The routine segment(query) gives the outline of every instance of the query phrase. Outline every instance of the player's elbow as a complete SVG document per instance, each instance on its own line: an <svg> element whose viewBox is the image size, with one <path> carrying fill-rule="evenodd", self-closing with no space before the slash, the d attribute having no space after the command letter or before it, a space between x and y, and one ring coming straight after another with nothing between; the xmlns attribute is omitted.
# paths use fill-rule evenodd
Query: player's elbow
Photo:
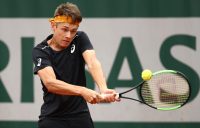
<svg viewBox="0 0 200 128"><path fill-rule="evenodd" d="M49 93L50 92L54 92L54 86L53 88L54 82L52 79L48 79L44 81L43 82L45 86Z"/></svg>

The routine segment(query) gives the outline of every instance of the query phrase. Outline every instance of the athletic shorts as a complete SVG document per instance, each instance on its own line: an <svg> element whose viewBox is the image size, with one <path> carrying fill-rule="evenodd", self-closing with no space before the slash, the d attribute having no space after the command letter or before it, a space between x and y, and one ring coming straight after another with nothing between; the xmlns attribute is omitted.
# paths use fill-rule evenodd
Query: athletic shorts
<svg viewBox="0 0 200 128"><path fill-rule="evenodd" d="M82 113L74 115L73 115L69 117L64 119L58 118L44 118L38 121L38 128L94 128L94 126L93 122L89 113Z"/></svg>

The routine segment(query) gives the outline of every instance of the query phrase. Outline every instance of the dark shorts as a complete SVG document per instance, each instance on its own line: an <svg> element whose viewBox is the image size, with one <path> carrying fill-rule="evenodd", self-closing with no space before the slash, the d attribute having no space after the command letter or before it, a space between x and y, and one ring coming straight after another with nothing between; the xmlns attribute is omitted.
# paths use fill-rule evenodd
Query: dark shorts
<svg viewBox="0 0 200 128"><path fill-rule="evenodd" d="M45 118L41 120L39 120L38 124L38 128L94 128L94 126L93 122L89 113L79 113L81 114L77 114L64 119L62 118L63 119L55 118Z"/></svg>

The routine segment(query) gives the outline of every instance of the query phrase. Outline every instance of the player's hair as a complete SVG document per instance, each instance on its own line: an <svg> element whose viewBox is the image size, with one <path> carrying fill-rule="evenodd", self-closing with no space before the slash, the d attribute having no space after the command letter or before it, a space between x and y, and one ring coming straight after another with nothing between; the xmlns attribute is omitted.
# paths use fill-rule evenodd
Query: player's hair
<svg viewBox="0 0 200 128"><path fill-rule="evenodd" d="M78 6L72 3L68 2L67 3L63 3L58 6L55 11L54 16L54 17L59 16L65 15L66 16L70 16L72 18L72 22L79 22L79 24L82 20L82 18L79 8L77 7Z"/></svg>

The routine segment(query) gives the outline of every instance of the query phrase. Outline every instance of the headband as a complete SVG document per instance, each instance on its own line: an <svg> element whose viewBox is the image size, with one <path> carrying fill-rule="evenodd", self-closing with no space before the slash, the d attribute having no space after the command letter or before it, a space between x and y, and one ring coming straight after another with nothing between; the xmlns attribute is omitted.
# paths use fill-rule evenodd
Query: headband
<svg viewBox="0 0 200 128"><path fill-rule="evenodd" d="M72 24L78 25L79 27L80 22L78 21L73 22L73 20L71 16L59 15L61 16L55 16L54 18L50 18L49 21L52 22L62 22Z"/></svg>

